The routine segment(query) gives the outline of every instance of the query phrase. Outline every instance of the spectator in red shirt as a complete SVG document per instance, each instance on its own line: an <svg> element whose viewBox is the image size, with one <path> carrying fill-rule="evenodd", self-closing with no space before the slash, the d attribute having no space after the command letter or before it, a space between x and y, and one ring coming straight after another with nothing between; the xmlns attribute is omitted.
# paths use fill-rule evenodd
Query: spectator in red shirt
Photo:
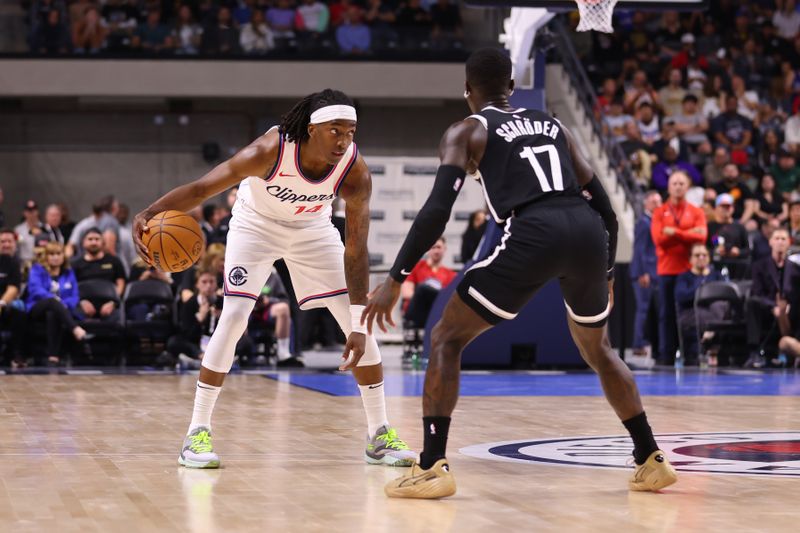
<svg viewBox="0 0 800 533"><path fill-rule="evenodd" d="M672 58L671 63L671 67L677 69L685 69L693 58L697 58L697 65L704 71L708 70L709 66L707 58L703 54L698 54L695 48L695 36L691 33L685 33L681 38L681 43L682 47L681 51Z"/></svg>
<svg viewBox="0 0 800 533"><path fill-rule="evenodd" d="M601 94L598 95L597 102L598 109L595 110L596 116L599 120L601 112L604 115L609 113L610 111L611 104L618 95L618 89L617 82L613 77L604 78Z"/></svg>
<svg viewBox="0 0 800 533"><path fill-rule="evenodd" d="M337 0L333 3L329 4L330 28L336 28L341 25L344 21L343 19L346 12L350 10L352 4L352 0Z"/></svg>
<svg viewBox="0 0 800 533"><path fill-rule="evenodd" d="M446 240L442 235L429 250L426 257L417 263L401 287L401 296L406 303L404 310L404 318L418 327L424 326L433 303L440 290L450 284L457 274L441 264L446 250Z"/></svg>
<svg viewBox="0 0 800 533"><path fill-rule="evenodd" d="M677 277L690 269L689 257L692 245L696 243L704 243L707 236L707 223L703 210L688 203L684 198L691 182L686 174L680 171L672 174L668 182L668 200L661 206L655 209L652 216L651 233L656 248L657 262L657 271L659 278L659 364L673 364L677 343L677 337L674 294Z"/></svg>

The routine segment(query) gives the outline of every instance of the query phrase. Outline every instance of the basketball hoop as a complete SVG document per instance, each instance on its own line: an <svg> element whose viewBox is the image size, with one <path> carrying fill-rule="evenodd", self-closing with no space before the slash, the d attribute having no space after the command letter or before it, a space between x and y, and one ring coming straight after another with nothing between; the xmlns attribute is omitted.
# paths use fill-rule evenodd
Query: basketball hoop
<svg viewBox="0 0 800 533"><path fill-rule="evenodd" d="M580 22L576 29L578 31L587 31L594 30L607 33L613 33L612 18L614 8L618 0L576 0L580 16Z"/></svg>

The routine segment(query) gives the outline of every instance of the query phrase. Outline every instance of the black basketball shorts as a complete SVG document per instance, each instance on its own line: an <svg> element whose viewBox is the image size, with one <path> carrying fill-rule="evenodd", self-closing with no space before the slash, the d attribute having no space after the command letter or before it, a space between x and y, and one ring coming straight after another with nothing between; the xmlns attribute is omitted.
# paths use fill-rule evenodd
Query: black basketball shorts
<svg viewBox="0 0 800 533"><path fill-rule="evenodd" d="M608 237L602 219L581 197L563 197L545 200L531 205L507 219L502 240L488 257L470 267L457 288L459 295L474 311L491 324L515 318L521 309L545 283L554 278L559 280L568 315L581 326L601 327L606 323L609 312L607 273Z"/></svg>

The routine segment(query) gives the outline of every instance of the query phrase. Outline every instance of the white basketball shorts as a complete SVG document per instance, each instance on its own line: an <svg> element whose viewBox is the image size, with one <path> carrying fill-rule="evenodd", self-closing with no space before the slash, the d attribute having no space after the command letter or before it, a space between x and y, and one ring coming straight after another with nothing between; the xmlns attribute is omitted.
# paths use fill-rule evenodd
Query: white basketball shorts
<svg viewBox="0 0 800 533"><path fill-rule="evenodd" d="M325 306L325 299L347 293L344 271L344 248L338 231L327 216L316 220L308 220L295 222L279 221L264 216L238 202L233 211L226 245L224 295L257 299L276 260L283 258L287 265L300 308L307 309Z"/></svg>

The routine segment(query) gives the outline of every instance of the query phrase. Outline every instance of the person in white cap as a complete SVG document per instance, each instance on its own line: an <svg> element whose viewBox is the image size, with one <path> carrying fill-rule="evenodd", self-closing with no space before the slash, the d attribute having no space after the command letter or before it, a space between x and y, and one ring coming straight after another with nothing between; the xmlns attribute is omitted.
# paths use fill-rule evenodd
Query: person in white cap
<svg viewBox="0 0 800 533"><path fill-rule="evenodd" d="M735 220L733 216L735 201L733 196L728 193L721 193L716 197L714 215L708 223L708 232L707 245L712 255L711 257L718 269L727 268L732 279L739 279L745 276L748 270L751 251L748 233L744 225Z"/></svg>
<svg viewBox="0 0 800 533"><path fill-rule="evenodd" d="M196 468L218 468L220 461L211 444L211 414L225 377L233 364L235 345L245 331L249 316L276 259L285 259L301 310L326 306L348 337L340 370L352 370L360 390L367 419L368 432L365 459L368 463L409 467L416 456L398 436L386 417L381 358L376 341L359 321L367 299L369 269L367 247L371 175L353 140L358 122L353 101L342 92L329 89L304 97L271 129L200 179L173 189L136 216L133 222L133 237L142 258L151 261L142 240L149 219L163 210L187 211L234 186L239 187L228 234L225 260L224 303L221 315L206 348L198 380L192 420L179 457L180 465ZM346 200L346 246L331 222L331 205L336 195ZM287 352L279 349L279 366L303 366Z"/></svg>

